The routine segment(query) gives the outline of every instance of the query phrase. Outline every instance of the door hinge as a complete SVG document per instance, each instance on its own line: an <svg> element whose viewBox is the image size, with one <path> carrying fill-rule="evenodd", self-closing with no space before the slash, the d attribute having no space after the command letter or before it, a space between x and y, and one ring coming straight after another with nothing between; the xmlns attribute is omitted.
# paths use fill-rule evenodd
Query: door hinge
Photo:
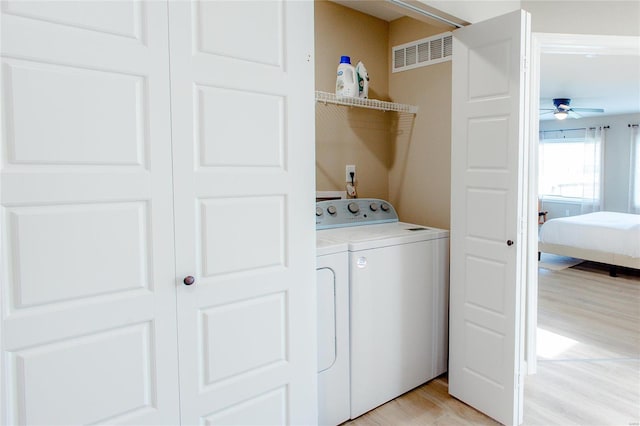
<svg viewBox="0 0 640 426"><path fill-rule="evenodd" d="M528 57L524 57L523 60L523 71L525 72L529 72L529 59Z"/></svg>
<svg viewBox="0 0 640 426"><path fill-rule="evenodd" d="M524 376L522 371L519 371L515 374L517 374L517 389L520 389L524 384Z"/></svg>

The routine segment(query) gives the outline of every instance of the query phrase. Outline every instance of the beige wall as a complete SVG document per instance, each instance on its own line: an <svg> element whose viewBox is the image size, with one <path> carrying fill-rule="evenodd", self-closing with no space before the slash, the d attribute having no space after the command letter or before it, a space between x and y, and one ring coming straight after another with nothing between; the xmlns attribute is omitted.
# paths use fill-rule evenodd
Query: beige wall
<svg viewBox="0 0 640 426"><path fill-rule="evenodd" d="M451 88L451 61L415 69L391 74L389 81L389 92L396 102L414 104L420 108L413 122L413 132L400 134L393 142L393 159L389 175L390 202L398 209L402 221L449 229L450 212ZM389 56L391 47L451 30L445 26L431 26L409 18L402 18L391 22L389 40Z"/></svg>
<svg viewBox="0 0 640 426"><path fill-rule="evenodd" d="M640 1L552 1L530 0L521 2L522 8L530 12L532 16L532 31L537 32L575 34L620 35L631 36L640 36Z"/></svg>
<svg viewBox="0 0 640 426"><path fill-rule="evenodd" d="M388 173L390 157L390 133L389 129L391 114L382 112L341 106L316 104L316 190L345 190L345 164L356 164L358 196L363 197L374 197L388 199ZM364 63L370 76L369 98L388 100L388 56L387 48L389 23L384 21L325 0L315 0L315 30L316 90L335 92L336 71L341 55L351 56L351 63L355 66L360 59Z"/></svg>
<svg viewBox="0 0 640 426"><path fill-rule="evenodd" d="M345 190L345 164L356 164L359 197L376 197L389 200L398 210L401 220L426 225L449 228L450 180L450 119L451 67L449 62L394 74L390 73L390 48L396 45L448 31L446 26L432 26L410 18L403 18L389 23L325 0L315 0L316 66L316 89L333 93L335 89L335 75L340 55L350 55L354 65L361 59L366 66L370 76L370 98L418 105L420 109L417 116L338 106L316 104L316 186L318 190Z"/></svg>

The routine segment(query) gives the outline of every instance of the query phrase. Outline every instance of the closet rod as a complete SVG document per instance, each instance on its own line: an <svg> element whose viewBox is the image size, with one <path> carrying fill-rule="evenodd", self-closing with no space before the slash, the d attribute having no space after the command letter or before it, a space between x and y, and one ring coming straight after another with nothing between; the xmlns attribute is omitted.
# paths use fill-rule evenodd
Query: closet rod
<svg viewBox="0 0 640 426"><path fill-rule="evenodd" d="M413 5L400 0L386 0L391 3L409 10L422 15L439 21L458 28L462 28L464 26L445 18L440 16L417 7Z"/></svg>

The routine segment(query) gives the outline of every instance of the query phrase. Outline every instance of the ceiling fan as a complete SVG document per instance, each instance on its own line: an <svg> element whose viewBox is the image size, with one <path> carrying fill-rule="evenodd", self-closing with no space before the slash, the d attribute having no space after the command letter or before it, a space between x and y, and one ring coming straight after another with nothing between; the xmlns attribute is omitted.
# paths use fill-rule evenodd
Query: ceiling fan
<svg viewBox="0 0 640 426"><path fill-rule="evenodd" d="M605 109L599 108L574 108L570 106L571 100L570 98L554 98L553 103L555 108L551 109L542 109L539 111L547 111L541 114L553 113L556 119L561 120L566 119L569 115L571 113L578 117L582 117L577 112L590 112L603 113Z"/></svg>

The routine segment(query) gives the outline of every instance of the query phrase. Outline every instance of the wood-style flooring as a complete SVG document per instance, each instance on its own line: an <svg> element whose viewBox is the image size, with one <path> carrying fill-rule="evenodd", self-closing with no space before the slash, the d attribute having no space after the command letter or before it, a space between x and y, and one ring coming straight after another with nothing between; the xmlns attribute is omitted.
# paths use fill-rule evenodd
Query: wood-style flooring
<svg viewBox="0 0 640 426"><path fill-rule="evenodd" d="M558 271L540 269L539 279L538 340L538 373L525 378L524 424L534 426L568 425L597 426L619 425L626 426L640 426L640 272L636 270L623 270L616 279L608 276L608 268L604 265L587 262L575 267ZM345 424L356 426L395 425L498 425L495 421L448 395L446 374Z"/></svg>

